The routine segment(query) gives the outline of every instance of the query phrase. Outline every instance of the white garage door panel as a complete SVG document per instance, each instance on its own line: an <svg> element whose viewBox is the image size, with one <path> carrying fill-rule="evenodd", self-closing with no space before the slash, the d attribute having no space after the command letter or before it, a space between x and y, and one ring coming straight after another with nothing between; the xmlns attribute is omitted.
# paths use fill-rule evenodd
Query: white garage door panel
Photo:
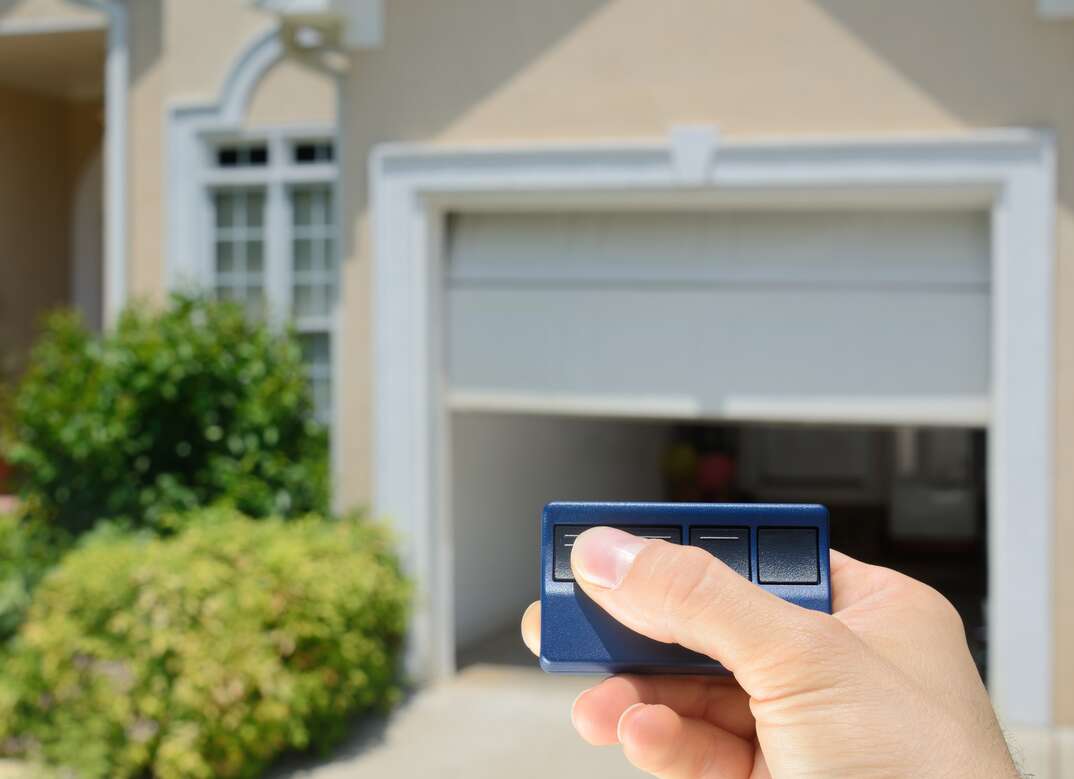
<svg viewBox="0 0 1074 779"><path fill-rule="evenodd" d="M752 212L668 212L552 214L470 214L452 219L449 275L452 283L601 282L707 282L837 284L957 285L979 287L989 284L988 216L982 212Z"/></svg>
<svg viewBox="0 0 1074 779"><path fill-rule="evenodd" d="M455 220L448 277L449 377L454 397L498 398L568 399L645 397L679 399L700 415L719 417L750 403L791 399L836 400L875 405L935 398L984 403L989 387L989 301L985 225L976 213L937 215L823 214L755 215L737 222L722 215L689 214L468 216Z"/></svg>

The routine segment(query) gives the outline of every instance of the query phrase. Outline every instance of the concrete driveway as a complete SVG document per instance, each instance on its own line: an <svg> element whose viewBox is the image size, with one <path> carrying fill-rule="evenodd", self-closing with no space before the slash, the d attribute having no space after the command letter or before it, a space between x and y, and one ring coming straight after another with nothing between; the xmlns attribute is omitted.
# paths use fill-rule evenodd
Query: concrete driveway
<svg viewBox="0 0 1074 779"><path fill-rule="evenodd" d="M596 680L589 678L549 676L536 668L531 658L528 665L472 664L450 681L420 691L383 722L369 723L332 757L313 766L286 766L273 773L273 779L317 779L422 777L463 777L470 779L612 779L637 777L643 775L627 763L618 747L591 748L578 737L569 723L570 706L577 694Z"/></svg>

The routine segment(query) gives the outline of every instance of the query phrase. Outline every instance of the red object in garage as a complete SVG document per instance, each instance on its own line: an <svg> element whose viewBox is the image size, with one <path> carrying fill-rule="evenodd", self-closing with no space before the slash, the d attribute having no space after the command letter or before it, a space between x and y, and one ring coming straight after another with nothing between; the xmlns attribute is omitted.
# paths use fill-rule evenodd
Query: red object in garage
<svg viewBox="0 0 1074 779"><path fill-rule="evenodd" d="M702 455L697 464L697 484L703 494L707 497L722 498L730 492L734 484L735 472L735 461L730 455L718 452Z"/></svg>

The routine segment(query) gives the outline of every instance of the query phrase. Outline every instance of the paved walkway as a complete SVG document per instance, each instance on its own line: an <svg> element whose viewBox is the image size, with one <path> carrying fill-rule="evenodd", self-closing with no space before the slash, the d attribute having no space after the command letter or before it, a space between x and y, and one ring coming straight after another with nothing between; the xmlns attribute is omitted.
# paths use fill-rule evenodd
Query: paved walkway
<svg viewBox="0 0 1074 779"><path fill-rule="evenodd" d="M271 779L400 779L436 777L478 779L635 779L643 775L628 764L618 747L593 748L581 741L568 721L571 704L579 692L594 683L594 678L557 676L542 673L522 646L515 627L507 635L483 646L479 656L460 655L460 662L481 659L448 682L420 691L384 721L368 724L329 759L280 768Z"/></svg>
<svg viewBox="0 0 1074 779"><path fill-rule="evenodd" d="M447 683L421 691L385 720L368 723L328 759L309 758L271 771L270 779L585 779L635 779L642 775L629 765L617 747L593 748L582 742L569 723L569 708L576 694L593 681L589 679L549 676L534 668L500 665L473 665ZM0 779L28 779L36 775L18 764L0 761Z"/></svg>

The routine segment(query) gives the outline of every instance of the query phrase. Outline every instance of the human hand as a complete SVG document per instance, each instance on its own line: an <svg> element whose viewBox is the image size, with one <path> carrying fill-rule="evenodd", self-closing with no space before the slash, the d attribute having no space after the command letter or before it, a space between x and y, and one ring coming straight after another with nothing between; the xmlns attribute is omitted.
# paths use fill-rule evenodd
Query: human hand
<svg viewBox="0 0 1074 779"><path fill-rule="evenodd" d="M621 744L628 759L637 767L664 779L760 779L770 777L1019 777L970 654L960 618L949 602L931 587L891 570L862 563L835 551L831 552L832 616L789 604L751 583L699 548L640 538L602 526L585 531L575 540L571 560L577 584L614 618L639 633L662 642L677 643L720 661L734 677L615 676L605 680L577 697L570 717L578 733L592 745ZM528 648L539 655L540 603L533 603L523 615L522 632Z"/></svg>

